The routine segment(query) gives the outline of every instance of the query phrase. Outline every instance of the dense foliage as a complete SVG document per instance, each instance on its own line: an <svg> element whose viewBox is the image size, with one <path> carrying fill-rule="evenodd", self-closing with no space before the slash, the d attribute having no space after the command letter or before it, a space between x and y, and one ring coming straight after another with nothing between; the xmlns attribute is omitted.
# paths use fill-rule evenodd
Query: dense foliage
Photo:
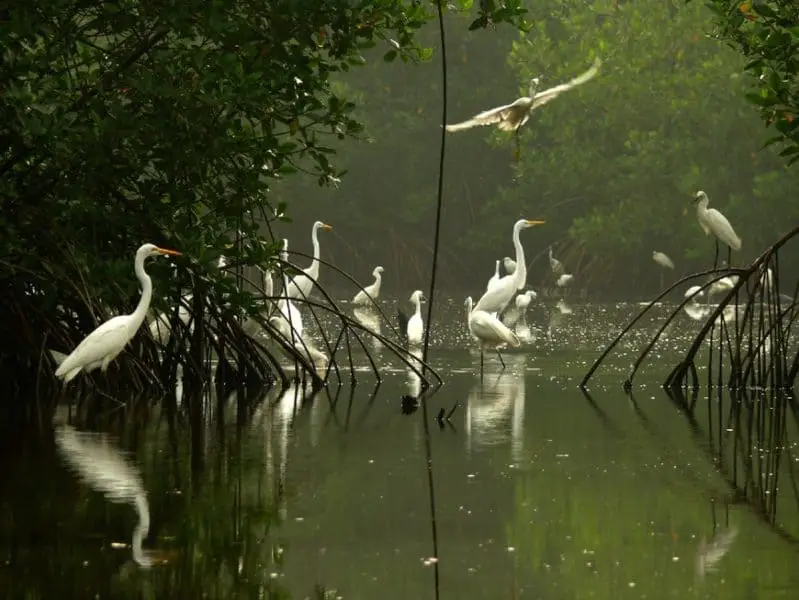
<svg viewBox="0 0 799 600"><path fill-rule="evenodd" d="M726 214L743 240L743 250L733 257L740 264L758 255L799 217L799 204L790 196L799 178L774 151L762 149L769 136L746 98L752 85L739 55L710 37L714 14L701 3L653 0L630 2L560 0L548 3L528 3L530 31L521 35L501 28L494 35L466 30L455 15L448 20L449 122L455 122L526 93L529 78L543 73L545 86L556 85L586 70L595 55L604 59L599 77L540 109L523 131L521 159L515 164L512 136L483 128L448 136L442 274L447 285L480 289L493 271L494 260L511 253L510 226L520 216L546 219L548 224L523 235L529 260L537 259L529 274L532 285L551 285L544 259L549 243L576 277L575 285L588 287L593 296L653 292L660 284L660 272L651 257L654 250L665 252L677 263L677 275L706 268L712 260L713 242L699 230L690 198L699 188L707 191L712 205ZM339 233L348 239L333 249L336 260L365 276L375 263L385 264L387 284L409 289L423 281L430 254L434 184L430 175L436 165L440 86L434 64L403 70L360 69L341 78L363 117L370 142L349 143L341 152L342 165L351 171L333 194ZM331 195L302 190L308 201L295 216L305 224L328 209ZM422 29L421 39L431 39L435 32ZM786 253L784 268L798 263Z"/></svg>
<svg viewBox="0 0 799 600"><path fill-rule="evenodd" d="M336 143L363 130L353 115L354 105L330 84L334 76L365 64L364 49L374 48L389 60L398 56L411 64L431 53L416 43L415 32L435 16L435 3L395 0L355 3L340 0L154 4L136 2L86 4L72 0L36 1L0 11L0 117L0 283L5 290L0 305L0 327L9 333L0 345L0 356L17 364L32 365L47 347L67 351L100 320L131 307L139 295L131 264L135 250L145 240L184 252L172 277L167 261L151 261L156 308L174 307L180 288L189 288L219 310L221 320L257 308L253 299L216 268L220 254L231 256L230 270L242 265L268 265L278 248L271 235L273 223L288 212L270 191L275 183L300 170L314 187L335 185L343 174L331 158ZM521 8L488 5L475 12L474 28L521 16ZM245 237L233 246L237 231Z"/></svg>

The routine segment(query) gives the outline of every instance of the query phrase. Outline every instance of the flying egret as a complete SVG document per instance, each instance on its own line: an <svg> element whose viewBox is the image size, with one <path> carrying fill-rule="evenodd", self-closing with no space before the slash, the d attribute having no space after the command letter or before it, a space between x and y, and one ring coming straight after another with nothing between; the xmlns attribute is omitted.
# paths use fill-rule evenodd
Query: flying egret
<svg viewBox="0 0 799 600"><path fill-rule="evenodd" d="M519 238L521 230L545 223L541 220L534 220L520 219L514 224L512 238L516 253L515 259L517 267L513 274L502 277L496 285L485 293L476 304L474 309L489 312L501 312L511 300L518 290L524 287L527 275L524 251Z"/></svg>
<svg viewBox="0 0 799 600"><path fill-rule="evenodd" d="M653 251L652 257L655 262L664 268L673 269L675 268L673 261L664 253L657 251Z"/></svg>
<svg viewBox="0 0 799 600"><path fill-rule="evenodd" d="M378 299L382 281L382 274L385 269L381 266L376 266L372 273L375 280L371 285L367 286L356 294L352 301L356 305L369 305Z"/></svg>
<svg viewBox="0 0 799 600"><path fill-rule="evenodd" d="M573 279L573 274L563 274L558 277L556 283L558 287L564 287L570 284Z"/></svg>
<svg viewBox="0 0 799 600"><path fill-rule="evenodd" d="M507 275L510 275L514 273L516 269L516 262L510 257L503 257L503 266L505 270Z"/></svg>
<svg viewBox="0 0 799 600"><path fill-rule="evenodd" d="M486 291L490 291L500 281L500 277L499 270L500 262L501 261L497 260L495 266L495 272L489 280L486 287Z"/></svg>
<svg viewBox="0 0 799 600"><path fill-rule="evenodd" d="M504 370L505 364L498 349L506 344L516 347L522 345L516 334L514 333L495 316L490 313L472 308L473 301L471 297L467 297L466 302L468 317L468 325L471 335L477 340L480 347L481 365L481 378L483 374L484 349L496 349Z"/></svg>
<svg viewBox="0 0 799 600"><path fill-rule="evenodd" d="M549 262L552 272L556 275L562 275L565 271L563 265L558 259L554 258L551 245L548 249Z"/></svg>
<svg viewBox="0 0 799 600"><path fill-rule="evenodd" d="M410 302L415 305L415 312L410 318L399 308L397 314L400 327L400 331L405 333L409 345L417 345L421 343L424 331L424 326L421 314L421 303L424 299L421 290L415 290L410 297Z"/></svg>
<svg viewBox="0 0 799 600"><path fill-rule="evenodd" d="M304 299L308 297L319 277L319 271L320 245L318 239L318 233L319 229L332 230L333 227L321 221L316 221L312 228L313 259L311 265L307 268L302 270L303 274L293 277L290 282L286 291L286 295L290 298L297 299L297 298Z"/></svg>
<svg viewBox="0 0 799 600"><path fill-rule="evenodd" d="M105 435L95 433L79 432L67 425L56 427L55 434L56 446L71 467L87 485L103 494L110 502L131 504L137 513L138 521L132 535L132 556L135 562L144 568L148 568L153 564L155 556L153 552L142 550L142 542L149 530L150 522L149 507L144 487L137 467L130 462L110 441Z"/></svg>
<svg viewBox="0 0 799 600"><path fill-rule="evenodd" d="M133 313L114 317L102 324L89 334L61 363L54 374L66 383L73 379L82 370L87 373L99 368L105 373L110 362L119 355L141 326L148 311L152 295L152 280L144 269L144 262L149 256L164 255L179 256L179 252L158 247L148 242L139 248L135 257L135 273L142 286L142 292L138 305Z"/></svg>
<svg viewBox="0 0 799 600"><path fill-rule="evenodd" d="M530 82L528 90L528 96L521 97L511 103L484 111L465 121L445 126L447 132L455 132L479 126L496 125L501 131L515 131L518 151L518 136L520 128L527 123L535 109L548 103L563 93L587 82L596 76L602 61L597 57L593 65L581 75L567 82L540 92L537 91L540 83L540 77L533 78Z"/></svg>
<svg viewBox="0 0 799 600"><path fill-rule="evenodd" d="M740 238L736 233L727 219L722 213L715 209L708 209L709 199L705 192L700 190L696 192L692 200L697 206L697 216L700 226L707 236L712 232L715 237L715 254L713 266L715 270L718 259L719 247L719 241L728 246L728 263L731 264L731 254L732 250L739 251L742 246L742 242Z"/></svg>

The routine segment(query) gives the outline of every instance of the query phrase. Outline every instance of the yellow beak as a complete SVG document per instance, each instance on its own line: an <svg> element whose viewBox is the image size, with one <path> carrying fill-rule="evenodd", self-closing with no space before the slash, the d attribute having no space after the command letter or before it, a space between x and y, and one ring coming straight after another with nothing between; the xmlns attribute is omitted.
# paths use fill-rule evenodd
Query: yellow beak
<svg viewBox="0 0 799 600"><path fill-rule="evenodd" d="M531 226L545 224L545 221L541 220L527 220L526 223Z"/></svg>
<svg viewBox="0 0 799 600"><path fill-rule="evenodd" d="M164 255L181 256L182 254L183 253L174 250L168 249L166 249L158 247L157 250L159 253Z"/></svg>
<svg viewBox="0 0 799 600"><path fill-rule="evenodd" d="M331 230L334 228L330 225L326 224L322 224L321 228L327 230Z"/></svg>

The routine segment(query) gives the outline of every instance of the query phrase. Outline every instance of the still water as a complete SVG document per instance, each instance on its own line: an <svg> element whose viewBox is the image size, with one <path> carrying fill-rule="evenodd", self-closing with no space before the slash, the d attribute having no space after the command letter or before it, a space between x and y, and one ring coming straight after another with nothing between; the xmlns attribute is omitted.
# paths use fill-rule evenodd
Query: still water
<svg viewBox="0 0 799 600"><path fill-rule="evenodd" d="M732 414L729 400L698 398L694 412L683 411L657 387L697 325L684 315L667 332L628 397L620 386L641 346L670 309L664 307L624 344L592 381L590 397L576 388L584 372L638 305L573 305L570 312L539 304L529 313L533 342L505 355L506 369L489 353L482 382L479 375L479 356L469 341L459 300L438 308L430 360L447 384L428 401L430 476L424 410L403 416L399 398L418 392L418 379L385 351L373 347L384 381L376 390L363 353L354 355L359 383L312 394L301 386L271 391L246 414L239 414L237 398L208 402L208 418L193 423L179 411L172 419L160 403L142 401L89 418L59 406L54 425L39 422L28 429L4 431L0 443L4 473L0 481L0 591L1 598L318 598L317 586L333 598L395 600L441 597L455 599L796 598L799 593L799 530L796 411L784 407ZM457 404L450 423L440 429L433 415ZM436 553L431 516L431 479L435 509ZM150 519L146 536L139 536L144 518Z"/></svg>

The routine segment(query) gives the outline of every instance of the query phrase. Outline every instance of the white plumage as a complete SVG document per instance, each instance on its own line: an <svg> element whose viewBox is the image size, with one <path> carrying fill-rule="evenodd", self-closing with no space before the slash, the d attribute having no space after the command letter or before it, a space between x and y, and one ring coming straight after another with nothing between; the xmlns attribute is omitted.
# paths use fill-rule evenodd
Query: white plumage
<svg viewBox="0 0 799 600"><path fill-rule="evenodd" d="M520 230L541 224L545 221L521 219L514 224L512 238L516 253L516 269L513 274L502 277L498 282L481 297L475 306L475 310L479 310L491 313L501 312L511 300L518 290L522 289L526 282L526 266L523 248L519 238Z"/></svg>
<svg viewBox="0 0 799 600"><path fill-rule="evenodd" d="M73 379L80 371L89 372L98 368L105 372L110 362L119 355L141 326L144 320L150 304L152 295L152 281L144 269L144 262L147 257L158 255L179 255L179 252L160 248L152 244L144 244L138 249L135 259L135 273L142 286L142 294L134 313L113 317L92 331L61 363L54 374L66 383Z"/></svg>
<svg viewBox="0 0 799 600"><path fill-rule="evenodd" d="M413 344L417 345L421 343L424 331L424 326L421 313L421 302L423 298L422 290L415 290L410 298L411 303L415 303L415 311L408 321L407 326L407 335L409 344Z"/></svg>
<svg viewBox="0 0 799 600"><path fill-rule="evenodd" d="M548 253L551 271L556 275L560 275L564 273L564 268L562 263L558 259L554 258L551 246L548 249Z"/></svg>
<svg viewBox="0 0 799 600"><path fill-rule="evenodd" d="M490 291L500 281L500 277L499 270L500 261L497 260L495 266L495 272L489 280L486 287L486 291Z"/></svg>
<svg viewBox="0 0 799 600"><path fill-rule="evenodd" d="M484 311L472 308L473 299L469 296L466 300L466 304L468 315L468 325L470 333L480 344L481 350L488 349L495 349L506 344L515 347L519 347L521 343L517 335L513 332L497 318L493 315Z"/></svg>
<svg viewBox="0 0 799 600"><path fill-rule="evenodd" d="M548 103L563 93L587 82L597 75L601 62L597 57L591 68L577 77L563 84L558 85L543 91L536 92L540 81L538 77L531 80L528 92L529 96L521 97L509 104L486 110L463 122L446 126L447 132L455 132L479 126L495 125L502 131L514 131L520 129L529 119L535 109Z"/></svg>
<svg viewBox="0 0 799 600"><path fill-rule="evenodd" d="M359 291L352 300L353 304L358 305L369 305L379 297L382 279L382 274L384 270L383 266L378 266L373 270L372 274L375 280L372 284Z"/></svg>
<svg viewBox="0 0 799 600"><path fill-rule="evenodd" d="M708 209L709 199L705 192L700 190L695 193L695 201L697 204L697 216L700 226L707 236L711 233L720 241L735 251L739 251L742 246L742 242L740 238L736 233L727 219L722 213L715 209Z"/></svg>
<svg viewBox="0 0 799 600"><path fill-rule="evenodd" d="M564 287L568 285L573 279L573 275L571 274L562 274L557 280L556 284L560 287Z"/></svg>
<svg viewBox="0 0 799 600"><path fill-rule="evenodd" d="M653 251L652 257L655 262L665 268L674 269L675 267L673 261L664 253L657 251Z"/></svg>
<svg viewBox="0 0 799 600"><path fill-rule="evenodd" d="M309 297L313 287L318 280L319 276L319 271L320 245L318 239L318 229L332 230L332 226L320 221L316 221L312 228L313 259L311 265L307 268L302 270L304 274L293 277L287 288L287 296L294 299L299 298L303 299Z"/></svg>
<svg viewBox="0 0 799 600"><path fill-rule="evenodd" d="M514 273L516 269L516 262L512 258L508 257L503 257L503 266L507 274L509 275Z"/></svg>

